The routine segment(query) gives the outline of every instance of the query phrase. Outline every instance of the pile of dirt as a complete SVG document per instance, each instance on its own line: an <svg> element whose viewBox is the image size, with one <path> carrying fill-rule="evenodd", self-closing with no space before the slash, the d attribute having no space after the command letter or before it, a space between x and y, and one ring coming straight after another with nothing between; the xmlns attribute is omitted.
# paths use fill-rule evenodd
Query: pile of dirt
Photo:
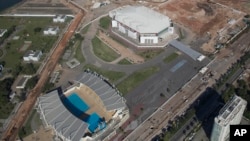
<svg viewBox="0 0 250 141"><path fill-rule="evenodd" d="M209 4L205 3L197 2L197 4L196 4L198 8L203 9L205 12L207 16L211 16L214 15L213 9L212 8Z"/></svg>

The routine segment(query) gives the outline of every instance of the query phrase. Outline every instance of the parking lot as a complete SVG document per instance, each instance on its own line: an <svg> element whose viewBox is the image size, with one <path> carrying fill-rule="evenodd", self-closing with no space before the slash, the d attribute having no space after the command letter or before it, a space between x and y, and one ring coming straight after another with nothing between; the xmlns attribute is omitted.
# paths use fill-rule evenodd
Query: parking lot
<svg viewBox="0 0 250 141"><path fill-rule="evenodd" d="M209 63L209 59L206 59L202 62L195 61L191 58L184 54L180 54L176 59L171 62L166 64L164 63L157 64L162 67L161 68L159 72L155 74L145 81L139 86L134 90L126 95L125 96L128 106L131 110L132 115L133 114L139 114L139 117L137 121L140 123L143 121L157 109L161 105L168 99L173 96L173 94L177 91L187 82L204 66ZM134 113L132 106L133 107L138 107L138 104L143 109L142 113ZM179 68L174 71L170 71L178 64L184 61L182 60L185 60L185 64L184 62ZM169 55L177 50L171 47L168 47L167 51Z"/></svg>

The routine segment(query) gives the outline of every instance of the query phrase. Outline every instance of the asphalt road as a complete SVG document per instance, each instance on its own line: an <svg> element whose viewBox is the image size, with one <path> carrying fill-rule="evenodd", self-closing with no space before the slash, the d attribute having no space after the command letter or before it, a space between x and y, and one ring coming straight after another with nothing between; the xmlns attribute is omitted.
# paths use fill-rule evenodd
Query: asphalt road
<svg viewBox="0 0 250 141"><path fill-rule="evenodd" d="M163 61L164 58L177 50L171 47L166 47L162 53L156 57L142 64L128 65L111 64L107 62L102 61L102 60L95 56L92 50L92 45L91 41L97 32L98 28L99 21L94 20L85 36L84 40L82 43L82 52L86 59L86 64L92 64L96 66L105 70L108 70L124 72L128 75L138 70L150 67L155 66L160 68L159 72L153 75L141 84L135 89L129 93L125 95L126 101L131 113L133 113L137 106L143 108L143 111L137 119L137 123L140 124L147 118L155 111L167 100L187 82L198 72L200 68L207 65L211 61L207 58L201 62L196 61L192 59L188 56L182 53L178 58L171 62L166 64ZM174 66L182 61L186 61L180 68L173 72L171 70ZM160 96L160 92L164 94L164 97ZM169 90L168 92L167 87Z"/></svg>
<svg viewBox="0 0 250 141"><path fill-rule="evenodd" d="M105 70L110 70L114 71L125 72L126 74L130 74L138 70L153 66L159 67L160 71L155 74L142 83L141 85L131 92L125 95L125 99L127 100L128 107L131 109L139 104L144 106L145 113L143 113L143 117L138 121L143 121L156 109L161 105L188 81L199 71L199 69L209 63L209 59L205 59L204 61L200 62L196 61L192 59L188 56L182 53L178 58L171 62L166 64L163 61L164 58L177 50L171 47L166 47L162 53L156 57L142 64L127 65L111 64L107 62L102 61L102 60L95 56L92 50L92 45L91 40L95 35L97 31L98 27L98 21L94 21L91 25L88 31L82 44L82 52L86 59L86 64L93 64L96 66ZM174 72L171 72L170 69L183 60L187 61L183 66ZM165 98L160 97L160 93L163 93L165 96ZM167 93L167 88L171 90Z"/></svg>
<svg viewBox="0 0 250 141"><path fill-rule="evenodd" d="M204 84L201 79L203 76L199 75L195 76L196 75L200 67L207 65L210 60L208 59L200 63L192 60L188 57L184 55L179 56L179 58L168 64L163 63L162 60L163 58L176 50L172 48L168 47L165 51L153 59L142 64L132 65L124 65L112 64L105 62L98 58L93 54L91 40L95 35L97 31L98 27L98 21L92 19L92 23L88 31L82 44L82 52L86 59L86 63L92 64L105 70L110 70L124 72L128 75L138 70L153 66L156 66L160 68L160 71L149 78L134 90L129 93L125 96L128 105L131 111L139 105L143 107L143 113L138 117L137 122L140 124L155 111L158 110L155 118L157 118L161 124L158 126L165 126L168 120L168 119L172 119L177 115L182 113L196 98L208 85ZM217 56L222 56L222 58L216 58L209 66L214 73L215 73L214 78L218 78L239 56L235 55L229 58L225 59L225 56L220 54ZM158 130L150 131L145 129L148 129L150 125L147 124L146 126L136 130L139 132L133 132L132 137L126 139L133 140L138 139L138 135L140 136L140 140L147 140L160 131ZM170 111L171 115L166 116L159 113L159 106L163 104L168 98L172 97L175 92L180 89L183 89L177 97L171 104L166 104L161 107L165 108L163 113ZM187 61L180 69L173 73L169 70L179 62L184 60ZM184 95L190 98L190 101L184 104L183 103L183 95ZM188 85L182 86L188 82L194 75L194 79L192 79ZM213 84L215 79L209 80L209 85ZM160 97L160 93L162 93L166 96L164 98ZM169 87L171 91L165 91ZM231 54L226 54L227 56ZM169 107L171 107L171 111Z"/></svg>

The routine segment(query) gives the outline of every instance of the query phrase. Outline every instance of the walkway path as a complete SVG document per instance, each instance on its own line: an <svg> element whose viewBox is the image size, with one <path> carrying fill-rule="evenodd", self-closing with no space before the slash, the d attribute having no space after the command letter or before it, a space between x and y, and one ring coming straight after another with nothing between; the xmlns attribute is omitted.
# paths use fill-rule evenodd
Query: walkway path
<svg viewBox="0 0 250 141"><path fill-rule="evenodd" d="M168 50L166 49L160 54L156 57L144 63L140 64L129 65L125 65L113 64L109 62L106 62L94 55L92 47L92 43L91 41L94 37L99 27L99 21L94 21L90 26L88 31L85 36L84 40L82 43L82 51L83 55L86 59L86 64L92 64L103 69L108 70L118 71L127 73L131 73L138 70L156 65L162 63L162 59L168 54Z"/></svg>
<svg viewBox="0 0 250 141"><path fill-rule="evenodd" d="M109 37L104 33L103 32L99 32L99 38L111 48L116 52L122 56L123 58L127 58L131 63L134 63L139 64L144 62L144 58L136 54L131 50L130 49L125 47L116 41Z"/></svg>

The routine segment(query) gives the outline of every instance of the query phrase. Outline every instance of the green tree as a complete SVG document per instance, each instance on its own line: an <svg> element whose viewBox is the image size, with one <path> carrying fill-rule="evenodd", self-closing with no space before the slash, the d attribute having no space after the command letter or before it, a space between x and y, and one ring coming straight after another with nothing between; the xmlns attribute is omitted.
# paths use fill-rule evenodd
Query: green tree
<svg viewBox="0 0 250 141"><path fill-rule="evenodd" d="M26 63L22 70L22 73L25 74L29 74L30 75L36 73L36 69L33 63L28 63L27 65Z"/></svg>
<svg viewBox="0 0 250 141"><path fill-rule="evenodd" d="M54 84L49 82L50 83L46 83L45 86L44 86L42 91L45 92L46 92L54 88L55 85Z"/></svg>
<svg viewBox="0 0 250 141"><path fill-rule="evenodd" d="M35 34L41 32L42 28L40 27L36 27L35 29L34 27L34 32Z"/></svg>
<svg viewBox="0 0 250 141"><path fill-rule="evenodd" d="M29 79L26 85L26 88L24 89L30 89L34 88L34 87L37 83L39 79L37 75Z"/></svg>
<svg viewBox="0 0 250 141"><path fill-rule="evenodd" d="M245 89L247 89L247 83L243 80L237 80L238 87Z"/></svg>

